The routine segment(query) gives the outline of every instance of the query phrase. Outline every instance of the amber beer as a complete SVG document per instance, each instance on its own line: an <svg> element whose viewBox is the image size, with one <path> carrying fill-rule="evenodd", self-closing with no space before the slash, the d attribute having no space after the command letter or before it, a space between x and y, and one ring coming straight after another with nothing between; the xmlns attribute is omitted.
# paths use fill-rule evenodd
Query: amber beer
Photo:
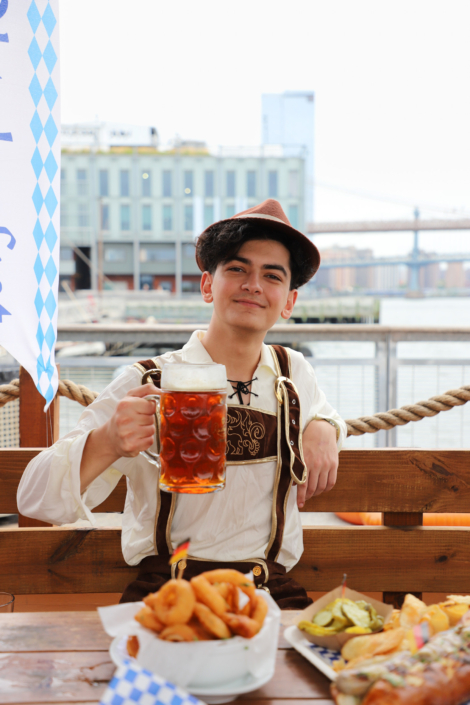
<svg viewBox="0 0 470 705"><path fill-rule="evenodd" d="M161 379L162 392L160 404L160 459L161 467L159 484L163 491L192 494L201 494L219 491L225 487L227 390L225 366L213 364L205 365L169 364L164 366Z"/></svg>

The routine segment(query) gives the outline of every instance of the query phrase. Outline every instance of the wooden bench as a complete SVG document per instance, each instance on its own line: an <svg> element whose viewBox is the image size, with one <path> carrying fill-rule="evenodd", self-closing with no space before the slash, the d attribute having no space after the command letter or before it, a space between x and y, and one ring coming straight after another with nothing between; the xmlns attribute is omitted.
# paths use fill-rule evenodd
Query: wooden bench
<svg viewBox="0 0 470 705"><path fill-rule="evenodd" d="M470 512L470 450L437 451L392 449L372 450L346 450L341 453L337 485L332 491L310 500L303 506L305 512L360 511L383 511L385 527L345 526L304 527L304 554L292 574L308 591L328 591L339 584L345 571L348 575L348 583L357 590L369 592L384 592L387 600L399 599L399 592L470 592L470 528L422 527L422 512ZM103 528L11 527L0 529L1 589L15 594L118 593L136 576L136 569L125 564L121 551L121 531L117 528ZM22 473L27 464L41 449L0 449L0 513L17 513L16 492ZM124 477L109 497L95 512L119 512L123 510L126 491Z"/></svg>

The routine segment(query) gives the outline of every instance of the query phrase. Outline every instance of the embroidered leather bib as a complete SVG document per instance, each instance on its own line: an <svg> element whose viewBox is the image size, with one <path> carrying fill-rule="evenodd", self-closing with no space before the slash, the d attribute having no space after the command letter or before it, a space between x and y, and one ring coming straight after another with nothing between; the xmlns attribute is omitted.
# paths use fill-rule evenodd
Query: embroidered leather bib
<svg viewBox="0 0 470 705"><path fill-rule="evenodd" d="M297 389L291 379L290 358L288 351L281 346L270 346L276 369L275 392L278 404L276 413L264 411L255 407L240 405L228 405L227 420L227 465L255 464L276 461L276 471L273 489L273 501L271 534L264 558L275 561L279 555L284 530L287 501L293 480L296 484L304 484L307 477L307 471L303 457L302 446L302 425L300 401ZM158 488L156 517L155 522L155 547L157 555L168 555L172 552L171 535L171 525L176 505L177 494L162 492ZM155 367L155 361L151 359L136 363L136 367L143 373L142 385L150 380L160 388L161 370Z"/></svg>

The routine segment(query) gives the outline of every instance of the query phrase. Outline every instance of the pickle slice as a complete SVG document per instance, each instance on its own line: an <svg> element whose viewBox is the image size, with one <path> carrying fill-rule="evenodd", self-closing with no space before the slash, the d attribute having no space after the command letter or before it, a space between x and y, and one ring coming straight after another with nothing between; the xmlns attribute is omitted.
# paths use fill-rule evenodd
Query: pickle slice
<svg viewBox="0 0 470 705"><path fill-rule="evenodd" d="M343 607L343 611L344 613L352 623L353 625L365 628L369 628L371 620L368 612L355 605L344 604Z"/></svg>
<svg viewBox="0 0 470 705"><path fill-rule="evenodd" d="M331 623L333 619L333 616L331 610L324 609L319 612L315 615L313 619L313 623L321 627L325 627Z"/></svg>

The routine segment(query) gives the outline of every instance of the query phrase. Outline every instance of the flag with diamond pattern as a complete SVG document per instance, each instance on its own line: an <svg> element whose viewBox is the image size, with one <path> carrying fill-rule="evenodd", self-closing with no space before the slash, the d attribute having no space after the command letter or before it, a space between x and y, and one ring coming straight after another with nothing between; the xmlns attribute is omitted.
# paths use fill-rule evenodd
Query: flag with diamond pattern
<svg viewBox="0 0 470 705"><path fill-rule="evenodd" d="M101 700L99 705L204 705L204 703L180 688L167 681L161 677L141 667L134 661L125 660L116 672Z"/></svg>
<svg viewBox="0 0 470 705"><path fill-rule="evenodd" d="M0 324L0 342L30 373L48 406L56 393L58 382L54 351L57 334L59 246L60 218L59 212L60 190L60 110L58 0L27 0L19 2L0 0Z"/></svg>

